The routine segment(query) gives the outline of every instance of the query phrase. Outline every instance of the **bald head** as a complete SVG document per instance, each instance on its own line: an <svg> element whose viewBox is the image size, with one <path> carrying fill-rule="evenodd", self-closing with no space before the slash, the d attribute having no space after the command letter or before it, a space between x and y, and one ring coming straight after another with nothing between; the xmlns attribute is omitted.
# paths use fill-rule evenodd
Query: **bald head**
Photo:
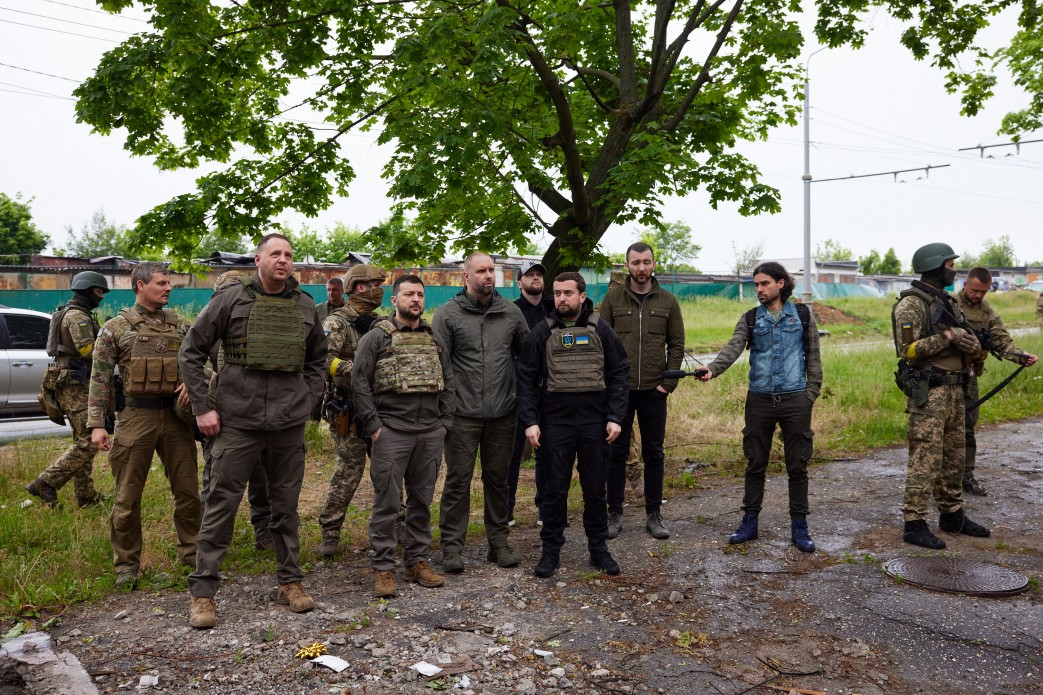
<svg viewBox="0 0 1043 695"><path fill-rule="evenodd" d="M491 300L495 285L495 266L491 256L482 252L475 252L466 257L463 266L463 274L466 291L469 297L481 304L488 304Z"/></svg>

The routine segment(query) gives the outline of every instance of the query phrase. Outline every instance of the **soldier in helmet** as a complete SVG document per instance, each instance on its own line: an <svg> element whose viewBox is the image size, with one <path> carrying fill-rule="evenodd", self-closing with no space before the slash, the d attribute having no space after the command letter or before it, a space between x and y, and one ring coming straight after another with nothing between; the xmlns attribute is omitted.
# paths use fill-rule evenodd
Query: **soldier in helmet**
<svg viewBox="0 0 1043 695"><path fill-rule="evenodd" d="M366 455L365 443L353 429L353 409L350 402L352 365L354 356L360 339L379 318L376 312L383 300L384 272L375 266L360 264L352 267L345 276L344 283L349 293L346 305L333 309L322 325L327 338L327 386L325 411L336 447L337 462L319 518L323 541L318 552L324 556L331 557L337 553L346 512L364 472Z"/></svg>
<svg viewBox="0 0 1043 695"><path fill-rule="evenodd" d="M965 517L962 499L962 480L965 458L965 416L964 385L968 382L970 361L980 354L982 347L955 300L945 290L955 279L954 261L958 256L948 244L932 243L919 248L913 255L913 270L922 276L901 293L892 313L893 332L899 367L896 378L907 398L909 458L903 505L905 542L930 549L943 549L947 544L931 532L926 522L932 491L940 513L939 528L943 531L987 538L991 531Z"/></svg>
<svg viewBox="0 0 1043 695"><path fill-rule="evenodd" d="M78 506L83 507L99 503L104 497L95 490L92 474L93 464L97 450L91 440L91 433L87 426L87 406L93 351L100 326L93 313L110 289L105 276L93 271L77 273L72 282L73 297L52 316L47 352L55 359L45 375L45 384L52 383L60 407L73 431L74 443L34 480L24 488L50 505L57 501L57 493L71 478Z"/></svg>
<svg viewBox="0 0 1043 695"><path fill-rule="evenodd" d="M195 571L189 577L189 626L209 629L216 625L215 597L221 581L221 566L232 538L236 515L247 483L259 458L267 475L271 512L270 530L276 555L278 588L276 602L299 614L314 609L315 603L301 585L303 574L299 564L299 527L298 502L304 474L304 427L322 397L326 342L313 301L293 276L293 251L288 238L275 232L260 239L254 257L258 273L218 290L197 319L182 344L179 360L199 430L206 436L214 436L211 482L199 538ZM204 367L213 349L221 343L224 359L215 390L215 407L209 403Z"/></svg>

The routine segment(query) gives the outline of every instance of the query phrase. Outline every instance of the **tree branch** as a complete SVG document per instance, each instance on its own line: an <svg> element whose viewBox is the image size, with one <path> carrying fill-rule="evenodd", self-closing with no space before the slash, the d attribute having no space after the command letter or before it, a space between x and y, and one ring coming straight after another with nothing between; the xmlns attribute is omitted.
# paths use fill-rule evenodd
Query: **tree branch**
<svg viewBox="0 0 1043 695"><path fill-rule="evenodd" d="M557 191L549 188L544 188L533 182L527 182L528 190L538 198L542 203L546 205L559 216L565 213L572 207L572 203Z"/></svg>
<svg viewBox="0 0 1043 695"><path fill-rule="evenodd" d="M617 111L606 105L593 88L593 87L587 80L585 76L585 70L578 67L570 60L566 60L564 63L574 70L581 81L586 88L588 92L595 101L596 105L607 113L613 114ZM599 70L595 72L605 74L611 74ZM620 84L617 79L616 83L617 89Z"/></svg>
<svg viewBox="0 0 1043 695"><path fill-rule="evenodd" d="M629 0L614 0L616 32L616 46L619 59L620 81L620 103L625 108L637 100L637 79L634 56L632 19Z"/></svg>

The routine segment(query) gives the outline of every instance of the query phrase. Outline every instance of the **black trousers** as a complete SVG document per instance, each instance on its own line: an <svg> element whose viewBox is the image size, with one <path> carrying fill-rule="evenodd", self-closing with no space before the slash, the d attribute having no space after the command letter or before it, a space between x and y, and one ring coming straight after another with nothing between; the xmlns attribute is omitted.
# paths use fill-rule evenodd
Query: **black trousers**
<svg viewBox="0 0 1043 695"><path fill-rule="evenodd" d="M607 492L609 513L622 514L626 481L626 462L629 455L634 419L636 415L641 435L641 445L644 475L645 513L650 514L660 512L663 497L664 477L664 445L667 416L667 394L655 389L629 391L627 412L621 425L621 434L612 444Z"/></svg>
<svg viewBox="0 0 1043 695"><path fill-rule="evenodd" d="M802 392L772 396L771 394L747 393L743 434L743 450L748 462L745 474L745 488L742 509L745 513L758 514L763 506L765 476L776 426L781 428L789 486L789 511L792 519L804 519L809 512L807 466L813 452L813 433L811 429L812 401Z"/></svg>
<svg viewBox="0 0 1043 695"><path fill-rule="evenodd" d="M542 451L543 495L541 511L544 524L540 532L543 552L558 555L565 542L565 531L567 519L567 498L572 479L573 463L578 459L577 468L584 501L583 525L587 538L588 549L591 554L607 551L606 479L609 445L605 442L606 434L604 423L581 425L541 425L540 447Z"/></svg>
<svg viewBox="0 0 1043 695"><path fill-rule="evenodd" d="M516 504L516 496L520 473L521 464L527 452L532 450L526 439L523 424L519 421L516 429L514 447L508 471L508 509L512 518ZM542 502L542 475L540 461L542 448L534 450L535 460L535 484L536 490L534 502L536 508L540 509Z"/></svg>

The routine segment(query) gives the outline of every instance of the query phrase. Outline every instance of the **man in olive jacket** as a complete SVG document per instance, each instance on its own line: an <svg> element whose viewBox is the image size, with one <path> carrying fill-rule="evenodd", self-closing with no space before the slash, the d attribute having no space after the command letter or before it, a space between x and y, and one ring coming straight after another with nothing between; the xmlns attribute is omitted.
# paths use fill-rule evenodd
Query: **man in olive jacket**
<svg viewBox="0 0 1043 695"><path fill-rule="evenodd" d="M517 422L515 360L528 333L528 327L520 309L495 291L495 266L491 257L483 253L473 253L464 262L465 289L438 309L433 320L434 334L443 342L450 357L455 378L455 409L453 423L445 442L446 477L440 504L440 526L444 570L450 573L461 573L464 568L462 557L470 514L470 490L477 454L481 450L481 472L484 494L484 518L489 548L487 559L503 568L518 565L518 559L508 542L508 475Z"/></svg>
<svg viewBox="0 0 1043 695"><path fill-rule="evenodd" d="M653 248L643 242L635 242L626 251L628 276L622 285L608 292L600 305L600 314L622 341L630 362L629 392L627 413L622 422L621 435L613 442L608 477L608 536L611 540L621 534L627 462L635 413L640 427L644 478L646 529L656 539L670 538L660 514L663 495L664 471L664 448L668 394L676 388L677 381L662 378L664 370L681 368L684 351L684 326L679 305L674 295L661 287L653 274L655 264Z"/></svg>
<svg viewBox="0 0 1043 695"><path fill-rule="evenodd" d="M179 361L198 427L204 436L216 437L212 450L211 486L197 543L196 570L189 576L190 627L209 628L216 624L215 598L220 582L220 568L233 534L235 519L245 487L259 458L266 472L271 503L270 528L277 562L278 602L296 612L310 611L316 605L300 584L303 575L299 565L298 501L304 474L304 428L323 393L327 344L313 300L292 276L294 254L286 236L271 233L261 239L256 252L257 275L218 289L189 331L180 350ZM203 367L217 342L223 344L225 365L217 377L216 410L208 403L208 386Z"/></svg>

